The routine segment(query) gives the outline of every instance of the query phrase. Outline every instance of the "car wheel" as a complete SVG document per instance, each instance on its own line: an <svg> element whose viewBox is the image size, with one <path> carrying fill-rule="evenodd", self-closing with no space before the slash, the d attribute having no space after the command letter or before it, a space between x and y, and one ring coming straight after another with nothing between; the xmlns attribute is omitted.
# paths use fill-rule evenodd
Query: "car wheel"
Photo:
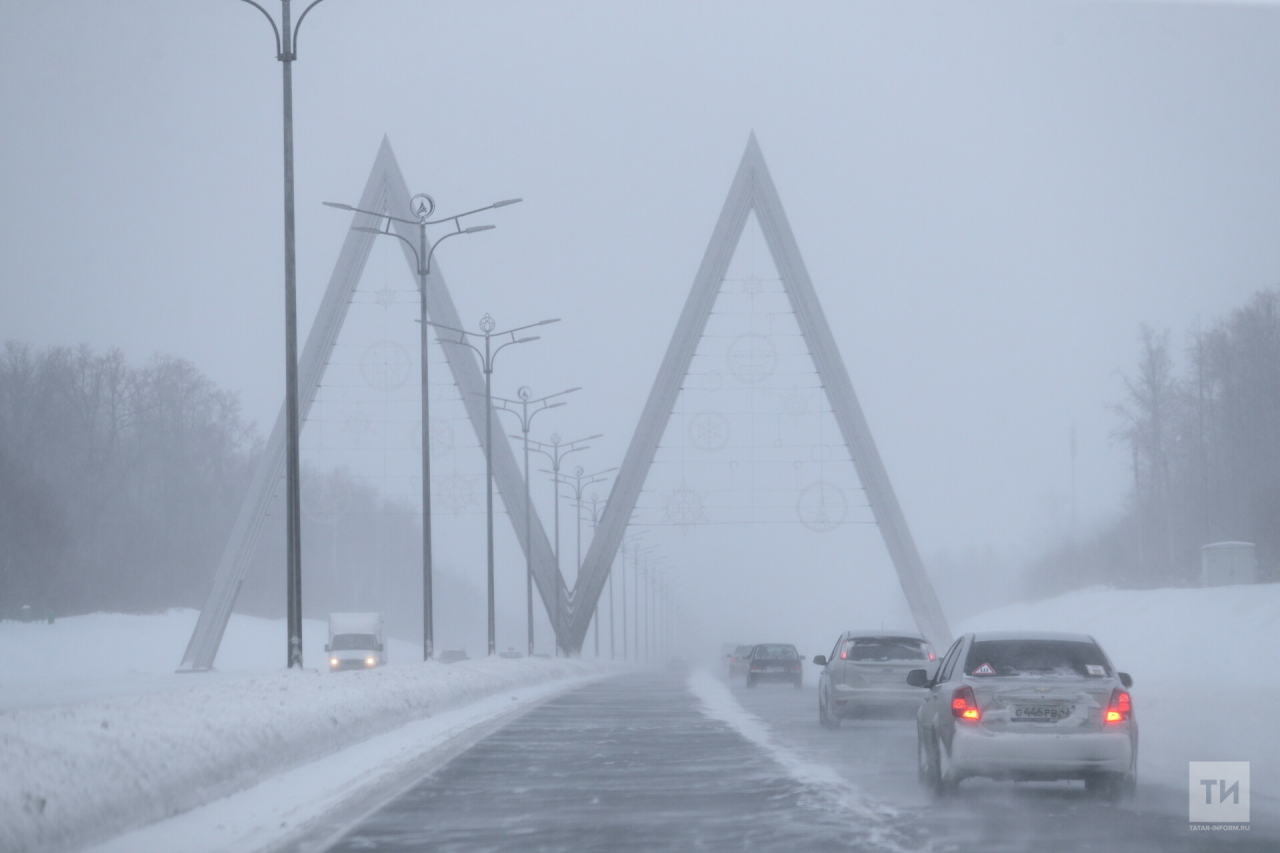
<svg viewBox="0 0 1280 853"><path fill-rule="evenodd" d="M840 719L830 713L827 699L825 695L820 692L819 701L819 721L822 726L829 729L838 730L841 723Z"/></svg>
<svg viewBox="0 0 1280 853"><path fill-rule="evenodd" d="M1136 775L1133 771L1126 773L1099 773L1088 776L1085 780L1086 791L1100 798L1113 803L1118 803L1132 797L1136 790Z"/></svg>
<svg viewBox="0 0 1280 853"><path fill-rule="evenodd" d="M956 791L959 781L949 768L944 767L942 747L934 737L929 745L923 739L918 737L918 749L921 753L918 757L918 764L925 787L934 795L938 797L948 796Z"/></svg>
<svg viewBox="0 0 1280 853"><path fill-rule="evenodd" d="M924 738L918 732L917 745L917 776L919 784L931 790L934 786L934 778L936 770L925 746Z"/></svg>

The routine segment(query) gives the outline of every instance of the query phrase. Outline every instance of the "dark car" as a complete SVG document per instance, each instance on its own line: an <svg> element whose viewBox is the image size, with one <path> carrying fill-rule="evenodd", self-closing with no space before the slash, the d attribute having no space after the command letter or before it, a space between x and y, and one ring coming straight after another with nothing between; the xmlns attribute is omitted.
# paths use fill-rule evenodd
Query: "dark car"
<svg viewBox="0 0 1280 853"><path fill-rule="evenodd" d="M803 682L802 659L794 645L788 644L759 644L753 647L749 660L746 678L746 686L753 689L759 681L773 681L792 682L796 688L800 688Z"/></svg>
<svg viewBox="0 0 1280 853"><path fill-rule="evenodd" d="M752 645L738 645L729 653L726 656L728 667L728 673L730 678L746 675L750 656L753 649Z"/></svg>

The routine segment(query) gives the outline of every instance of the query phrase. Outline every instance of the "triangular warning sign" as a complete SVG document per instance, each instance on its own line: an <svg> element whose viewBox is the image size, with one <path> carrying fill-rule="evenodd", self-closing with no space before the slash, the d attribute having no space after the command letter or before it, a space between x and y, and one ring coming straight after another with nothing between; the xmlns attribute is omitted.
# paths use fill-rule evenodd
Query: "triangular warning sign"
<svg viewBox="0 0 1280 853"><path fill-rule="evenodd" d="M705 254L583 564L573 593L566 643L570 649L580 648L679 394L750 213L754 213L832 409L841 437L849 452L911 610L921 631L937 649L951 645L950 632L901 510L796 243L759 146L752 134Z"/></svg>
<svg viewBox="0 0 1280 853"><path fill-rule="evenodd" d="M972 672L973 675L995 675L996 673L995 669L988 663L984 663Z"/></svg>

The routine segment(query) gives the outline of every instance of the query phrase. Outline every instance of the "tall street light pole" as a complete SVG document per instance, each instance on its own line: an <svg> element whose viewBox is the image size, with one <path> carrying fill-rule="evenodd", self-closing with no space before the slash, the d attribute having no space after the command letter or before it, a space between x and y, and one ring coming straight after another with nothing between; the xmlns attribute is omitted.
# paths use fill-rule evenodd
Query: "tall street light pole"
<svg viewBox="0 0 1280 853"><path fill-rule="evenodd" d="M564 457L573 452L590 449L586 442L603 436L599 434L562 444L559 434L554 433L549 444L536 441L530 441L530 449L543 454L551 460L552 470L542 472L552 474L554 485L554 547L555 565L554 582L556 587L554 601L553 616L556 651L558 657L562 648L561 633L560 589L563 580L560 568L560 535L559 506L560 466ZM565 655L569 655L566 648Z"/></svg>
<svg viewBox="0 0 1280 853"><path fill-rule="evenodd" d="M529 435L532 419L538 412L565 405L565 402L547 403L553 398L578 391L580 386L537 399L532 399L532 390L527 386L523 386L517 390L518 401L501 398L494 398L500 410L516 413L521 425L524 455L525 501L526 600L527 632L527 655L532 656L534 652L533 604L533 577L531 545L531 506L530 502ZM530 406L536 407L531 413Z"/></svg>
<svg viewBox="0 0 1280 853"><path fill-rule="evenodd" d="M297 59L296 44L301 24L307 15L321 0L312 0L294 23L291 18L291 0L281 0L281 17L279 26L268 11L253 0L242 0L261 12L271 24L277 45L277 59L282 63L284 192L285 294L286 459L287 551L287 668L302 668L301 535L300 493L299 414L297 364L296 278L292 85L292 63Z"/></svg>
<svg viewBox="0 0 1280 853"><path fill-rule="evenodd" d="M502 350L509 346L538 340L539 336L516 337L517 332L557 322L559 318L545 320L495 333L496 323L487 312L480 321L480 333L470 332L429 322L434 328L458 335L458 340L441 340L445 343L469 347L480 356L485 379L485 437L487 530L488 644L488 656L494 656L496 649L495 612L494 547L493 481L492 462L492 429L493 417L492 394L492 375L495 358ZM468 341L468 337L484 338L484 347L483 351ZM511 338L495 348L492 347L492 338Z"/></svg>
<svg viewBox="0 0 1280 853"><path fill-rule="evenodd" d="M431 271L431 261L437 246L446 239L463 234L469 234L494 229L493 225L472 226L464 229L460 224L461 217L517 203L523 199L506 199L484 207L437 219L431 219L436 207L434 199L426 194L418 194L411 199L410 208L416 219L411 220L393 216L384 212L366 210L342 203L324 202L327 207L384 218L385 226L380 228L356 227L355 230L394 237L404 243L414 256L420 295L420 345L422 484L423 514L423 661L432 659L434 643L433 600L433 564L429 425L428 338L427 282ZM417 246L391 229L391 221L419 226L419 241ZM431 242L427 239L427 226L451 221L456 229Z"/></svg>

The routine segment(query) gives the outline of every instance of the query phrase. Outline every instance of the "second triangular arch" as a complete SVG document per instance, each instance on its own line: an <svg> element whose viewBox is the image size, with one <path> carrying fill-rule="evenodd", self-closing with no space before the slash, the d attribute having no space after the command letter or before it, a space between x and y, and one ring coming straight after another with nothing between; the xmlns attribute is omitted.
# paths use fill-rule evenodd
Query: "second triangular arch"
<svg viewBox="0 0 1280 853"><path fill-rule="evenodd" d="M780 279L829 400L841 437L849 452L912 613L921 630L936 648L945 648L951 641L950 631L911 534L802 259L756 138L752 134L623 462L583 564L574 593L567 642L569 648L580 648L693 358L750 213L754 212Z"/></svg>

